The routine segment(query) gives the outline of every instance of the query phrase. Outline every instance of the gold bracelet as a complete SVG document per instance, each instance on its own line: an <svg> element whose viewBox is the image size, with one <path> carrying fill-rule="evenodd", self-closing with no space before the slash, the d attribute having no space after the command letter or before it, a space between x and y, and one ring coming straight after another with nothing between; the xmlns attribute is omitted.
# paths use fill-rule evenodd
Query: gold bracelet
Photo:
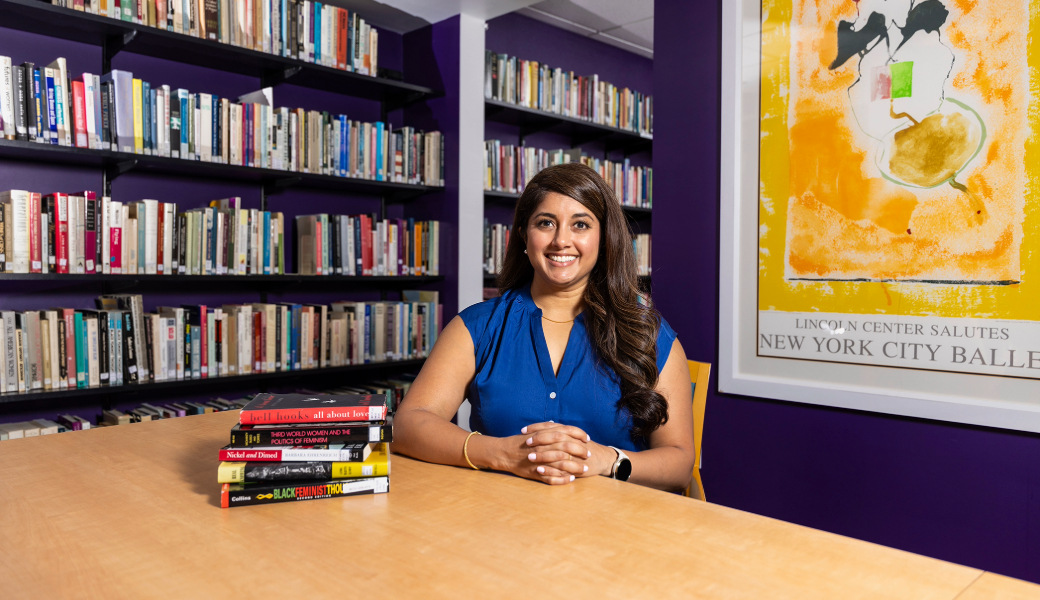
<svg viewBox="0 0 1040 600"><path fill-rule="evenodd" d="M472 431L467 437L464 444L464 455L468 464L475 470L481 470L473 464L468 455L468 443L470 439L473 435L483 435L476 431Z"/></svg>

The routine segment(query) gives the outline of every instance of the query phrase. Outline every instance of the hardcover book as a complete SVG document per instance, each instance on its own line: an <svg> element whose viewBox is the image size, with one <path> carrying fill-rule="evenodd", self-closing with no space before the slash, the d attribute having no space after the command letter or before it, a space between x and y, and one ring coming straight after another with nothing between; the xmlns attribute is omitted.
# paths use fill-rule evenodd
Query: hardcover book
<svg viewBox="0 0 1040 600"><path fill-rule="evenodd" d="M385 493L389 491L389 477L375 477L349 481L307 481L295 482L289 485L264 483L250 484L223 484L221 494L221 506L224 508L257 504L318 499L334 497Z"/></svg>
<svg viewBox="0 0 1040 600"><path fill-rule="evenodd" d="M344 444L386 442L392 442L392 417L385 422L353 422L316 424L286 424L252 425L236 424L231 430L230 447L240 448L255 446L291 446L303 444Z"/></svg>
<svg viewBox="0 0 1040 600"><path fill-rule="evenodd" d="M313 462L321 461L338 462L361 462L367 460L376 444L344 444L304 445L288 447L266 447L234 448L227 446L220 450L219 457L220 461L241 462Z"/></svg>
<svg viewBox="0 0 1040 600"><path fill-rule="evenodd" d="M387 418L387 408L386 397L381 395L316 395L260 393L240 412L240 424L311 423L354 421L381 421Z"/></svg>
<svg viewBox="0 0 1040 600"><path fill-rule="evenodd" d="M388 476L390 469L389 455L385 444L380 444L364 462L222 462L218 468L218 483L246 483L306 480L353 479L365 477Z"/></svg>

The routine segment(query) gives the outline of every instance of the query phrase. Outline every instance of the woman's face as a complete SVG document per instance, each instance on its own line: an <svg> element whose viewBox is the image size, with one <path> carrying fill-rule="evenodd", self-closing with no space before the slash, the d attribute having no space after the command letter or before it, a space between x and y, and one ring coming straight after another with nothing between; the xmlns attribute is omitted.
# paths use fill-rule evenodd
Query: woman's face
<svg viewBox="0 0 1040 600"><path fill-rule="evenodd" d="M597 262L601 232L600 223L588 208L570 197L554 192L549 192L532 214L527 224L526 247L529 259L536 272L548 283L558 286L566 286L586 279Z"/></svg>

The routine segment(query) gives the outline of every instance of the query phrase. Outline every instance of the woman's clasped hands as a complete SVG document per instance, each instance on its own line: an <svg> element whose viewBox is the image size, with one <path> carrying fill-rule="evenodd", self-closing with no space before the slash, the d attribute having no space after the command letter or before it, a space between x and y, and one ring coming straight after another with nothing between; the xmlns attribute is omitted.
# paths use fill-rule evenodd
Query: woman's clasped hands
<svg viewBox="0 0 1040 600"><path fill-rule="evenodd" d="M608 474L617 454L612 448L592 442L590 436L579 428L549 421L530 425L521 429L521 435L501 439L506 445L506 462L503 469L522 477L542 481L551 485L561 485L569 483L580 477Z"/></svg>

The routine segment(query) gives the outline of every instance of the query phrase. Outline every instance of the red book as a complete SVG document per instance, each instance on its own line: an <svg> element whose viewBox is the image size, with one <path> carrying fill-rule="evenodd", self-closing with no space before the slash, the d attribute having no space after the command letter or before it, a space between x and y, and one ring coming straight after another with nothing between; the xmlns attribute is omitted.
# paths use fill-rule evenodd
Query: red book
<svg viewBox="0 0 1040 600"><path fill-rule="evenodd" d="M257 311L252 313L253 321L253 351L254 373L258 373L262 372L261 366L264 347L262 344L263 324L261 312Z"/></svg>
<svg viewBox="0 0 1040 600"><path fill-rule="evenodd" d="M159 274L164 274L164 243L165 205L161 202L157 202L157 235L156 272Z"/></svg>
<svg viewBox="0 0 1040 600"><path fill-rule="evenodd" d="M338 32L337 30L336 49L337 65L339 69L346 70L347 60L347 49L346 44L348 37L347 27L349 14L348 10L340 8L336 8L338 20L337 19Z"/></svg>
<svg viewBox="0 0 1040 600"><path fill-rule="evenodd" d="M65 323L65 334L66 338L65 342L66 354L67 377L69 384L68 388L75 388L77 376L77 364L75 334L75 309L58 309Z"/></svg>
<svg viewBox="0 0 1040 600"><path fill-rule="evenodd" d="M386 396L381 394L373 395L316 395L260 393L240 411L240 423L250 425L288 423L309 423L359 421L381 421L387 418Z"/></svg>
<svg viewBox="0 0 1040 600"><path fill-rule="evenodd" d="M110 225L110 248L111 274L121 274L121 270L122 227L117 224L121 222L117 220Z"/></svg>
<svg viewBox="0 0 1040 600"><path fill-rule="evenodd" d="M45 240L41 235L41 195L38 193L30 192L28 206L28 218L30 250L30 273L42 273L43 247Z"/></svg>
<svg viewBox="0 0 1040 600"><path fill-rule="evenodd" d="M324 253L323 250L323 230L321 217L315 220L315 246L316 268L316 273L320 275L323 274Z"/></svg>
<svg viewBox="0 0 1040 600"><path fill-rule="evenodd" d="M73 195L77 197L84 197L86 204L84 231L84 259L85 273L90 274L96 273L97 261L100 257L96 257L97 241L97 213L99 209L99 205L96 192L88 191L82 191Z"/></svg>
<svg viewBox="0 0 1040 600"><path fill-rule="evenodd" d="M199 305L200 325L200 356L201 378L208 378L208 368L209 364L207 347L208 343L207 309L206 305Z"/></svg>
<svg viewBox="0 0 1040 600"><path fill-rule="evenodd" d="M84 90L84 85L81 80L72 81L73 105L74 138L76 147L84 148L88 148Z"/></svg>
<svg viewBox="0 0 1040 600"><path fill-rule="evenodd" d="M58 274L67 274L69 271L69 251L68 244L69 240L68 223L68 194L55 193L47 196L47 198L53 198L55 209L56 220L54 229L55 235L55 269Z"/></svg>
<svg viewBox="0 0 1040 600"><path fill-rule="evenodd" d="M360 215L360 231L361 245L362 271L359 275L372 275L371 260L371 219L366 215Z"/></svg>

